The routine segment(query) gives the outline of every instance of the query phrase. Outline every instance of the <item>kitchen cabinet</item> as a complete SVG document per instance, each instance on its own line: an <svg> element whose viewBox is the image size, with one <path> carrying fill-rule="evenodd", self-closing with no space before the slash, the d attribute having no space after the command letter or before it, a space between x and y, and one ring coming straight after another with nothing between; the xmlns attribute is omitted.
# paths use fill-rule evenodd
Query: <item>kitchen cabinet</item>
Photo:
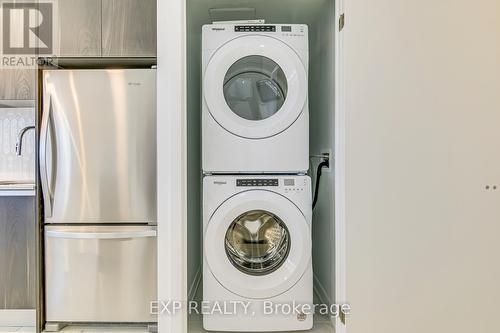
<svg viewBox="0 0 500 333"><path fill-rule="evenodd" d="M117 56L115 57L155 56L156 54L156 0L102 0L102 56Z"/></svg>
<svg viewBox="0 0 500 333"><path fill-rule="evenodd" d="M36 290L35 285L36 263L35 251L36 243L35 234L36 230L35 207L35 197L12 197L0 196L0 203L0 310L7 309L31 309L35 308L36 302Z"/></svg>
<svg viewBox="0 0 500 333"><path fill-rule="evenodd" d="M156 55L156 0L58 0L58 40L59 44L54 53L59 56L66 57L140 57Z"/></svg>
<svg viewBox="0 0 500 333"><path fill-rule="evenodd" d="M0 69L0 100L7 100L11 99L20 100L32 100L35 96L35 83L36 71L27 69Z"/></svg>
<svg viewBox="0 0 500 333"><path fill-rule="evenodd" d="M101 56L101 0L59 0L58 3L59 34L58 32L59 42L59 51L54 52L59 56Z"/></svg>

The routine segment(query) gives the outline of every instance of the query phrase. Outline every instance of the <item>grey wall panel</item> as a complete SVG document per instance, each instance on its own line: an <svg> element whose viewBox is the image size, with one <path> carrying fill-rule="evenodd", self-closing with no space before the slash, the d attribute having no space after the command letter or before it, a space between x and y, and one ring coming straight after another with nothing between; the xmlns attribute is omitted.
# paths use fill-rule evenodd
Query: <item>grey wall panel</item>
<svg viewBox="0 0 500 333"><path fill-rule="evenodd" d="M59 36L59 43L60 51L55 53L61 56L101 56L101 0L58 0Z"/></svg>
<svg viewBox="0 0 500 333"><path fill-rule="evenodd" d="M335 148L335 135L334 131L335 123L335 99L333 93L324 93L335 91L335 62L333 61L335 53L335 32L334 1L326 1L323 6L318 6L318 13L316 17L316 22L309 22L309 37L311 42L309 52L310 56L309 77L310 133L310 149L311 155L318 155L327 150L333 152ZM335 178L334 172L323 170L319 188L317 205L313 213L313 267L315 279L315 288L318 297L318 301L330 304L335 302L335 261L332 255L335 251L335 234L334 225L335 215L334 194ZM317 158L312 158L309 172L315 182L317 167L321 160Z"/></svg>
<svg viewBox="0 0 500 333"><path fill-rule="evenodd" d="M34 197L0 197L0 305L0 309L29 309L35 307L35 290L34 286L35 256L35 221L34 213L35 215Z"/></svg>
<svg viewBox="0 0 500 333"><path fill-rule="evenodd" d="M103 49L103 56L156 56L156 0L102 0L102 27Z"/></svg>
<svg viewBox="0 0 500 333"><path fill-rule="evenodd" d="M202 205L201 198L202 183L201 152L201 88L201 28L201 24L188 24L187 55L188 59L187 74L188 87L187 92L187 189L188 196L187 205L187 267L188 289L188 297L192 298L196 297L195 293L198 291L198 296L202 294L201 287L196 290L198 281L201 277L202 255L202 224L201 209ZM196 13L196 9L191 7L191 2L188 2L187 19L190 23L196 18L192 16Z"/></svg>
<svg viewBox="0 0 500 333"><path fill-rule="evenodd" d="M21 69L0 69L0 99L19 99L21 100L34 99L35 95L35 78L36 72L35 70Z"/></svg>

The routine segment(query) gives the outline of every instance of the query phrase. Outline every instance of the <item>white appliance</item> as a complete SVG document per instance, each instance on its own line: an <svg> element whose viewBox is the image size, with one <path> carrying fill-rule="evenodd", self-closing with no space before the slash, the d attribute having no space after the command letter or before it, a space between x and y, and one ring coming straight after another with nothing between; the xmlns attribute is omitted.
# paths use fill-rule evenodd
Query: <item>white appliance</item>
<svg viewBox="0 0 500 333"><path fill-rule="evenodd" d="M92 322L145 323L157 321L149 312L151 301L156 299L156 135L156 72L151 69L129 69L125 70L43 70L43 108L40 135L40 177L44 206L44 225L45 317L47 324L57 328L57 323L74 322Z"/></svg>
<svg viewBox="0 0 500 333"><path fill-rule="evenodd" d="M311 306L313 299L313 278L311 254L311 185L309 176L254 176L246 175L221 176L205 176L203 183L203 229L204 233L203 298L210 309L218 306L233 309L233 304L238 309L228 315L210 311L203 316L203 325L206 330L227 331L277 331L306 330L312 327L313 314L305 308L300 307L298 312L275 311L271 314L266 314L265 305L296 304L302 306ZM237 305L237 302L248 302L248 311Z"/></svg>
<svg viewBox="0 0 500 333"><path fill-rule="evenodd" d="M202 169L205 174L216 173L304 173L308 170L309 146L308 75L308 30L306 25L296 24L215 24L203 26L202 35Z"/></svg>

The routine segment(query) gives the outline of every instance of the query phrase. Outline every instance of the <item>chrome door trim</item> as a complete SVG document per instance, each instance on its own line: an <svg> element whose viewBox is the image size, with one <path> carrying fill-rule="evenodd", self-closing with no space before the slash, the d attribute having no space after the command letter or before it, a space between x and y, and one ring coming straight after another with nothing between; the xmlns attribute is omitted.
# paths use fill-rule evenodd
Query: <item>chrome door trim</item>
<svg viewBox="0 0 500 333"><path fill-rule="evenodd" d="M70 232L66 231L46 230L46 236L54 238L75 239L116 239L137 238L152 237L156 237L157 233L156 230L146 230L131 232Z"/></svg>
<svg viewBox="0 0 500 333"><path fill-rule="evenodd" d="M40 133L39 159L40 171L40 179L44 204L44 214L47 218L52 216L52 195L49 182L49 178L46 157L47 159L47 150L48 130L51 107L52 102L50 96L49 97L47 103L44 105L41 124Z"/></svg>

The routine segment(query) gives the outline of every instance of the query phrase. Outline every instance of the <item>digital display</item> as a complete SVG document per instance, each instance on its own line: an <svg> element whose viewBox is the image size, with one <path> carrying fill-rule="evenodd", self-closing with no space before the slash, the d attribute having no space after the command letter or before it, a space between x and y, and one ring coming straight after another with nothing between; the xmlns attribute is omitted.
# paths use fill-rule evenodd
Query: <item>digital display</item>
<svg viewBox="0 0 500 333"><path fill-rule="evenodd" d="M292 31L292 27L290 26L282 26L281 29L282 32L290 32Z"/></svg>
<svg viewBox="0 0 500 333"><path fill-rule="evenodd" d="M294 179L284 179L284 185L287 186L294 186L295 184L295 183Z"/></svg>

